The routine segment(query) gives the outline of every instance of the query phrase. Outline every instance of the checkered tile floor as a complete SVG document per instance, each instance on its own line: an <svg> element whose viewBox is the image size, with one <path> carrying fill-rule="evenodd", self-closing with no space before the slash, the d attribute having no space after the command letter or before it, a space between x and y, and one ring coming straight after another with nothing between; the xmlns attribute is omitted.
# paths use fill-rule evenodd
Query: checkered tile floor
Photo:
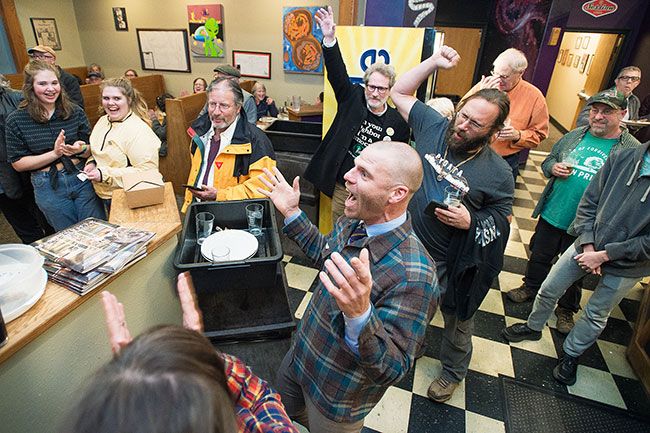
<svg viewBox="0 0 650 433"><path fill-rule="evenodd" d="M551 371L561 350L563 336L556 331L553 316L540 341L507 344L499 334L502 328L526 318L532 303L514 304L506 299L505 292L520 285L529 253L528 245L536 224L530 215L545 185L545 180L539 167L545 156L535 152L530 158L517 181L510 238L507 246L504 268L476 315L476 327L473 339L474 350L468 376L456 391L452 399L444 404L436 404L425 398L428 385L440 373L441 366L438 357L442 331L442 316L438 312L431 322L427 334L427 351L407 377L399 384L390 388L382 400L365 420L364 432L409 433L444 432L448 433L505 432L502 401L498 380L499 373L524 380L536 385L587 398L645 415L650 414L650 402L625 357L625 349L631 338L642 292L642 285L636 286L613 312L606 328L597 342L580 360L577 383L569 388L553 380ZM285 257L285 268L289 285L289 300L296 319L300 320L312 295L309 289L318 271L297 257ZM582 298L583 306L593 291L584 289Z"/></svg>

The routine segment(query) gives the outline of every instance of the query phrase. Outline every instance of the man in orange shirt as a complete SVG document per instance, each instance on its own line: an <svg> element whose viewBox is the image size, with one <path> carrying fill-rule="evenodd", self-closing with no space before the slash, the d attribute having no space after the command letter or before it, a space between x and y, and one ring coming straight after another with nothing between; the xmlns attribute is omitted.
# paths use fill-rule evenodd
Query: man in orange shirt
<svg viewBox="0 0 650 433"><path fill-rule="evenodd" d="M490 88L496 88L508 94L510 101L510 113L504 128L500 130L496 138L491 144L494 151L505 159L512 168L515 181L518 173L519 154L522 149L534 149L548 136L549 113L545 99L540 90L521 78L528 65L525 55L517 49L509 48L500 54L493 63L493 69L490 76L484 77L465 95L463 99L481 89Z"/></svg>

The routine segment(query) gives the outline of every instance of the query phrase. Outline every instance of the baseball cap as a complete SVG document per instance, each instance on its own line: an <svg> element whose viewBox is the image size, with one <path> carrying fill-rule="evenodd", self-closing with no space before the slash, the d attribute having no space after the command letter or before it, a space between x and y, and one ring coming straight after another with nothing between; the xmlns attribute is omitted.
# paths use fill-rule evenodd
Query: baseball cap
<svg viewBox="0 0 650 433"><path fill-rule="evenodd" d="M218 72L231 76L238 78L242 77L241 76L241 73L238 69L234 67L229 64L223 64L221 65L217 65L213 70L214 72Z"/></svg>
<svg viewBox="0 0 650 433"><path fill-rule="evenodd" d="M27 51L30 56L34 52L47 53L53 56L54 57L56 57L55 51L50 47L42 45L38 45L31 48Z"/></svg>
<svg viewBox="0 0 650 433"><path fill-rule="evenodd" d="M622 93L615 90L608 90L606 91L600 92L593 96L589 99L587 105L592 105L595 103L601 103L613 108L622 110L627 108L627 101L625 97Z"/></svg>

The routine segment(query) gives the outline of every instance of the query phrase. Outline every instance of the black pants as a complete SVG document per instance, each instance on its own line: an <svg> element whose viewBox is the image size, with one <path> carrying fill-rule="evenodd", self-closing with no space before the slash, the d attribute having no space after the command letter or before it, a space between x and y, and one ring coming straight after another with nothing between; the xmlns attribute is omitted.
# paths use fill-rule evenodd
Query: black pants
<svg viewBox="0 0 650 433"><path fill-rule="evenodd" d="M515 182L519 172L519 164L520 152L517 152L511 155L503 156L503 158L508 164L511 167L513 175Z"/></svg>
<svg viewBox="0 0 650 433"><path fill-rule="evenodd" d="M534 233L531 239L530 246L531 255L527 265L524 281L527 287L537 292L548 274L555 260L577 239L564 231L553 226L540 217ZM582 278L572 284L562 297L559 300L558 305L563 308L576 312L580 309L581 290Z"/></svg>
<svg viewBox="0 0 650 433"><path fill-rule="evenodd" d="M24 244L29 244L48 235L53 234L54 230L46 221L42 213L38 208L34 200L33 194L30 190L24 192L22 197L17 199L10 199L3 193L0 194L0 209L17 235Z"/></svg>

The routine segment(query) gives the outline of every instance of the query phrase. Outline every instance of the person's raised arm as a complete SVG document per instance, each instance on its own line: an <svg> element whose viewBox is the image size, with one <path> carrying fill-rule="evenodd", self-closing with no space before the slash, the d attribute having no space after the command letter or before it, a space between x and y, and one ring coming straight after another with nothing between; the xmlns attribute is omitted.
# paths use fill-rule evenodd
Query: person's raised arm
<svg viewBox="0 0 650 433"><path fill-rule="evenodd" d="M336 25L334 21L332 8L328 5L327 9L321 8L317 11L314 17L316 21L320 27L323 34L323 43L330 46L334 43L335 39L335 33Z"/></svg>
<svg viewBox="0 0 650 433"><path fill-rule="evenodd" d="M400 75L397 81L391 91L391 97L398 110L404 119L408 121L410 110L417 100L414 94L419 86L423 82L437 69L449 69L453 67L460 61L460 57L456 51L452 48L447 46L443 46L438 51L421 63L410 70Z"/></svg>

